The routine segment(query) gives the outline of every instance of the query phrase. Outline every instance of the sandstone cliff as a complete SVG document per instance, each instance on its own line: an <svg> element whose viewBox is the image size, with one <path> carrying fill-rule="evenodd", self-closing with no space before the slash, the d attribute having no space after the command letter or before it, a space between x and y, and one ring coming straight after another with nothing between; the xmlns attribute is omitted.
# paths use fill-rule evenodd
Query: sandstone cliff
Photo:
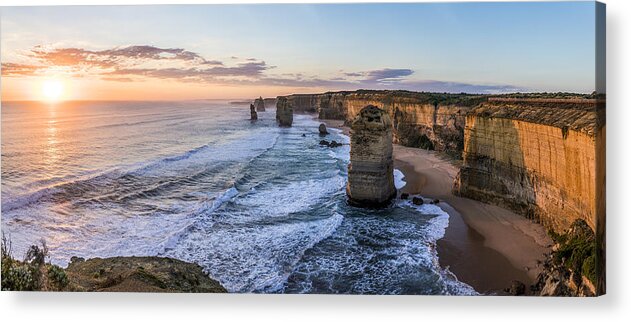
<svg viewBox="0 0 631 322"><path fill-rule="evenodd" d="M386 111L389 115L393 123L393 132L394 142L402 145L451 152L456 156L462 150L464 139L465 114L474 106L485 100L487 96L479 95L432 93L420 93L405 91L382 91L360 90L351 92L334 92L319 94L297 94L283 97L291 104L296 112L318 113L320 119L340 119L350 123L362 108L368 105L373 105Z"/></svg>
<svg viewBox="0 0 631 322"><path fill-rule="evenodd" d="M605 220L604 197L604 161L605 141L604 102L593 100L522 100L494 98L473 109L467 114L463 155L463 165L454 184L455 194L506 207L541 223L547 228L557 232L565 231L577 220L583 220L596 234L598 261L598 277L604 276L604 226ZM604 279L597 283L597 293L604 294Z"/></svg>
<svg viewBox="0 0 631 322"><path fill-rule="evenodd" d="M588 101L581 103L516 102L500 100L491 100L471 110L467 116L462 168L455 184L455 192L461 195L503 205L527 216L540 221L546 226L559 231L566 230L575 219L583 219L594 229L596 224L596 137L600 131L595 105Z"/></svg>

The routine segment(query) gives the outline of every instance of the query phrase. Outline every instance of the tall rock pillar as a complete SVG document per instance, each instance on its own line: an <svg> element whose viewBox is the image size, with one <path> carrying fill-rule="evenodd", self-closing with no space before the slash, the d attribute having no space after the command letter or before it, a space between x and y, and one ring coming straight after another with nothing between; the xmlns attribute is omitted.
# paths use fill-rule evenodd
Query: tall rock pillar
<svg viewBox="0 0 631 322"><path fill-rule="evenodd" d="M257 111L256 113L255 106L252 104L250 104L250 110L251 120L257 120L258 118Z"/></svg>
<svg viewBox="0 0 631 322"><path fill-rule="evenodd" d="M384 111L371 104L362 109L351 123L351 138L350 163L348 167L348 182L346 190L349 204L360 207L382 207L388 205L391 199L396 196L396 190L394 185L393 170L392 122L388 114Z"/></svg>
<svg viewBox="0 0 631 322"><path fill-rule="evenodd" d="M276 112L276 119L280 127L291 127L293 120L293 108L292 106L285 97L279 97L276 106L277 107Z"/></svg>

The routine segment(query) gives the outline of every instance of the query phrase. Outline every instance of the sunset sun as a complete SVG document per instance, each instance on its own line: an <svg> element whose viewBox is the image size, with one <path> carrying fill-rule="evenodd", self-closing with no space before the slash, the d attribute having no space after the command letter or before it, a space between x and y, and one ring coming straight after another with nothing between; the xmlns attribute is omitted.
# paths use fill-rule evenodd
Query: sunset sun
<svg viewBox="0 0 631 322"><path fill-rule="evenodd" d="M62 82L58 80L46 80L42 85L42 93L44 98L49 101L56 101L60 100L62 96L64 91L64 87Z"/></svg>

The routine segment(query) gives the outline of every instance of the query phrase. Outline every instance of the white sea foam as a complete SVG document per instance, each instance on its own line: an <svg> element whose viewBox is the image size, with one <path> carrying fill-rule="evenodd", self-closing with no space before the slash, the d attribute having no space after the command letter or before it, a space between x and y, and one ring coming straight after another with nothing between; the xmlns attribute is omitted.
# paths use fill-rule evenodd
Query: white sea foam
<svg viewBox="0 0 631 322"><path fill-rule="evenodd" d="M254 209L257 214L268 216L281 216L307 209L310 205L314 205L323 199L329 199L331 195L343 188L346 182L343 177L337 175L330 178L318 179L296 182L292 182L286 185L269 185L258 189L242 197L235 201L237 204Z"/></svg>
<svg viewBox="0 0 631 322"><path fill-rule="evenodd" d="M394 178L394 184L396 189L400 189L404 187L406 185L406 181L404 179L404 175L400 170L396 169L394 169L394 174L393 172Z"/></svg>
<svg viewBox="0 0 631 322"><path fill-rule="evenodd" d="M204 229L197 229L181 240L179 248L167 253L178 258L199 263L205 268L210 275L218 279L230 292L270 292L280 289L291 271L291 267L299 260L305 251L321 240L327 237L339 226L343 217L337 213L328 218L319 220L309 220L298 222L279 222L273 225L238 225L208 230Z"/></svg>

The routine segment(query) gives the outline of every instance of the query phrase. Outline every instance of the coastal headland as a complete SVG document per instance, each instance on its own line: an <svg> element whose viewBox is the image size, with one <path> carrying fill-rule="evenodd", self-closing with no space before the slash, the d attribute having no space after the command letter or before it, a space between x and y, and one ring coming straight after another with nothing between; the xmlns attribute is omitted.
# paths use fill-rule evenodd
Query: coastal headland
<svg viewBox="0 0 631 322"><path fill-rule="evenodd" d="M370 104L386 110L393 120L394 142L399 144L394 151L395 166L405 174L408 183L402 192L441 199L441 207L451 215L446 235L438 244L441 264L448 266L460 278L482 292L496 290L510 279L535 282L554 242L545 233L562 234L577 221L584 221L596 235L596 270L600 280L589 286L602 295L604 290L604 234L603 184L604 172L605 101L592 95L570 94L530 94L488 95L421 93L402 91L361 91L290 95L279 101L291 105L297 111L316 113L320 119L336 120L327 122L330 127L345 126L363 106Z"/></svg>

